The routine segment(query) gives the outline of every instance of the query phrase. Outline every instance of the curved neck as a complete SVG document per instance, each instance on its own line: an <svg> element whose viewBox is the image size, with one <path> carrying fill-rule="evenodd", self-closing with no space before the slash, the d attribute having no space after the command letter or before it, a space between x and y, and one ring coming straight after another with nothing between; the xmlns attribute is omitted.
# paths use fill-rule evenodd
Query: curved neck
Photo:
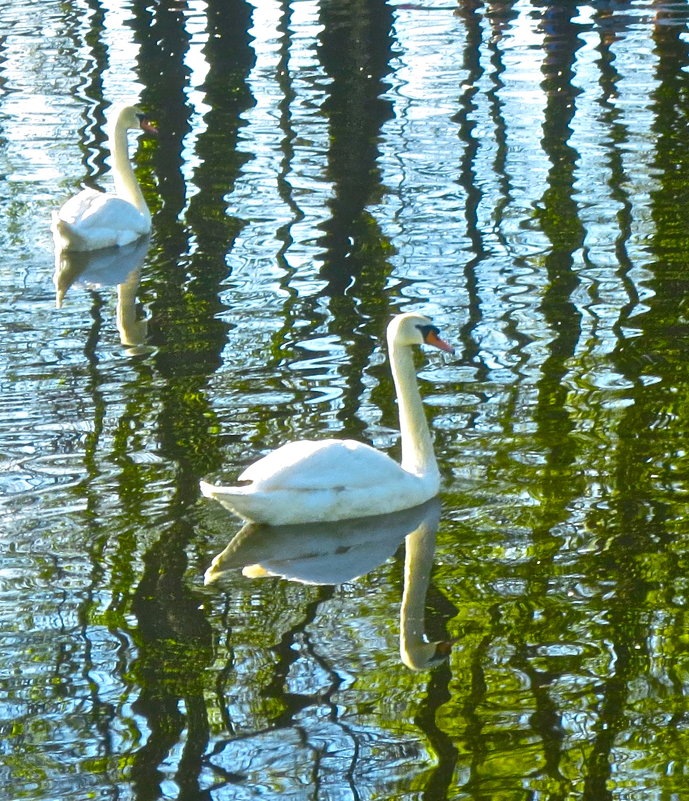
<svg viewBox="0 0 689 801"><path fill-rule="evenodd" d="M127 129L118 119L110 131L109 144L113 161L113 173L116 195L135 206L139 212L150 218L150 213L138 183L131 163L129 158L128 149Z"/></svg>
<svg viewBox="0 0 689 801"><path fill-rule="evenodd" d="M438 470L431 437L417 383L416 372L413 360L412 348L388 341L392 373L397 395L402 451L401 467L416 475L438 474Z"/></svg>

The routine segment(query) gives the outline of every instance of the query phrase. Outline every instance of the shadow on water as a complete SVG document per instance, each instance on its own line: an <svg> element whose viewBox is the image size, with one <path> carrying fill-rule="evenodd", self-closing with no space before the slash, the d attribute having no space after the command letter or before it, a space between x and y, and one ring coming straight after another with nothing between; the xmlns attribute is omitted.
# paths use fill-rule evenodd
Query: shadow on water
<svg viewBox="0 0 689 801"><path fill-rule="evenodd" d="M659 56L656 71L657 86L652 97L656 145L654 167L658 179L651 206L656 234L650 247L653 254L651 292L645 312L633 321L640 333L635 338L621 335L613 359L633 387L634 404L628 407L619 423L614 492L609 500L617 515L606 524L596 519L594 524L606 543L606 553L599 570L616 586L608 607L609 639L615 665L601 688L600 717L603 722L592 743L584 794L587 801L615 798L610 788L613 777L615 744L627 734L627 716L634 692L633 687L654 659L649 634L656 611L656 595L661 582L674 587L682 572L674 554L676 520L660 487L677 486L676 477L686 471L686 460L678 450L689 435L685 400L687 380L683 342L687 305L686 255L689 245L685 215L689 153L684 132L689 114L687 25L666 24L674 15L660 4L653 35ZM686 611L672 600L663 611L669 644L672 634L686 627ZM681 684L675 663L668 666L667 682L676 686ZM673 736L658 735L658 746L674 752ZM686 757L680 757L679 773L686 773ZM677 711L669 728L686 712ZM635 305L636 295L631 291L630 308ZM632 736L634 741L645 738L640 732Z"/></svg>
<svg viewBox="0 0 689 801"><path fill-rule="evenodd" d="M148 342L154 349L148 360L135 365L139 380L130 386L122 416L121 436L116 439L116 456L123 465L120 488L131 526L141 516L134 487L143 487L149 468L126 459L137 431L153 423L160 443L159 456L177 463L175 482L158 538L142 555L143 570L135 585L127 591L136 625L127 628L138 653L130 667L132 681L140 689L132 707L149 728L145 741L131 756L131 779L138 799L159 798L167 771L162 767L171 749L184 742L173 778L183 797L199 797L202 759L209 742L208 710L204 698L204 672L212 660L212 632L197 595L184 579L189 564L186 551L195 531L185 512L198 498L197 476L218 466L221 458L209 434L210 404L207 395L208 376L221 364L220 354L226 342L228 325L221 321L220 284L227 274L226 256L244 223L228 212L224 200L230 194L245 158L236 152L242 113L252 102L245 80L254 60L248 37L249 6L241 0L231 3L207 2L208 43L203 54L209 66L204 89L210 109L204 119L206 128L195 143L200 162L191 179L198 192L188 199L183 169L182 141L191 132L190 108L186 100L189 72L184 63L190 42L184 16L171 6L132 3L135 15L131 23L140 46L139 71L146 79L141 103L155 114L160 134L154 146L139 154L139 171L155 173L158 188L148 187L147 198L154 213L154 232L145 274L141 275L141 294L149 309ZM124 537L116 563L124 565L128 541ZM156 368L157 393L151 393L151 364Z"/></svg>
<svg viewBox="0 0 689 801"><path fill-rule="evenodd" d="M380 139L383 126L393 115L390 101L384 95L394 53L393 14L389 5L381 0L368 4L365 11L344 0L337 0L320 7L321 32L318 53L325 72L332 78L322 108L328 120L330 144L327 155L327 176L333 186L333 196L329 203L330 218L322 224L323 264L318 275L327 283L319 293L329 299L328 305L333 318L329 328L345 342L354 340L345 374L342 406L338 414L344 436L362 439L366 425L358 413L364 389L363 377L378 341L376 333L383 330L395 308L384 288L392 270L390 259L396 251L369 208L379 200L383 192L378 164ZM383 375L380 379L390 389Z"/></svg>
<svg viewBox="0 0 689 801"><path fill-rule="evenodd" d="M333 198L329 204L331 216L323 226L324 263L319 275L328 282L322 293L332 298L331 308L337 317L346 311L341 300L335 300L346 293L362 300L382 299L382 289L390 270L387 260L394 250L368 209L381 195L378 142L383 124L392 117L391 102L382 96L386 89L385 78L391 71L390 61L393 56L392 9L382 0L375 0L363 10L352 6L347 0L336 0L321 6L320 12L321 29L319 55L325 71L332 79L322 108L328 119L330 142L327 175L333 184ZM343 320L351 324L351 310Z"/></svg>
<svg viewBox="0 0 689 801"><path fill-rule="evenodd" d="M576 440L570 435L574 427L567 406L569 360L575 357L581 330L580 313L572 298L579 284L574 260L584 246L584 230L575 198L574 181L578 152L570 143L579 90L574 83L577 51L584 45L576 7L546 5L543 10L544 48L542 65L543 81L542 86L546 101L543 117L543 150L551 164L544 193L536 211L541 227L551 244L544 266L548 282L541 304L541 310L552 334L538 387L538 400L534 414L536 437L545 455L540 491L542 508L539 524L534 527L533 537L541 556L532 567L528 592L533 604L546 606L549 580L561 541L556 528L568 519L568 504L583 491L583 483L578 477ZM546 670L539 670L528 658L528 623L512 640L514 665L528 677L534 708L530 722L543 745L544 762L543 773L552 781L552 801L566 798L570 790L568 780L562 771L564 731L562 725L563 711L550 691L553 676ZM542 559L543 553L550 553L550 558Z"/></svg>
<svg viewBox="0 0 689 801"><path fill-rule="evenodd" d="M479 347L473 337L473 331L480 320L480 302L476 270L487 255L483 233L478 222L478 208L483 199L483 194L476 179L475 162L479 149L479 141L476 135L476 123L471 119L475 110L474 95L478 93L483 70L480 58L480 44L482 40L481 19L474 4L468 3L457 10L467 32L464 53L464 66L467 72L464 92L459 99L459 109L453 118L458 128L458 136L463 145L463 155L457 180L465 195L464 210L466 232L472 246L471 257L464 268L468 298L467 309L467 322L462 326L461 335L465 360L470 363L477 363L479 375L485 376L485 370L478 357ZM495 132L496 139L504 149L504 134L498 121ZM495 164L498 174L501 165Z"/></svg>

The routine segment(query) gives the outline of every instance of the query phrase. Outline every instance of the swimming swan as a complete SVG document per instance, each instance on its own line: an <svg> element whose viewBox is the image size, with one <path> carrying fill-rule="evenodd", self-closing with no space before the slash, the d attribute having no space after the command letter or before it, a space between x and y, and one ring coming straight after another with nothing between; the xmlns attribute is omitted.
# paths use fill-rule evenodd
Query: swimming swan
<svg viewBox="0 0 689 801"><path fill-rule="evenodd" d="M65 202L58 212L54 212L51 226L57 250L78 251L91 251L114 246L124 246L151 231L151 216L133 170L128 153L127 131L131 129L155 130L137 106L125 105L114 109L109 124L109 145L112 156L115 193L107 193L88 188L83 190Z"/></svg>
<svg viewBox="0 0 689 801"><path fill-rule="evenodd" d="M272 525L338 520L389 513L418 505L435 496L439 490L440 478L422 402L417 385L411 346L425 343L453 353L453 348L440 338L430 319L417 313L396 315L387 327L387 337L391 368L398 400L402 453L401 465L371 446L351 440L326 439L321 441L302 440L285 444L248 467L240 476L237 486L216 486L201 480L200 489L205 496L213 498L246 520Z"/></svg>

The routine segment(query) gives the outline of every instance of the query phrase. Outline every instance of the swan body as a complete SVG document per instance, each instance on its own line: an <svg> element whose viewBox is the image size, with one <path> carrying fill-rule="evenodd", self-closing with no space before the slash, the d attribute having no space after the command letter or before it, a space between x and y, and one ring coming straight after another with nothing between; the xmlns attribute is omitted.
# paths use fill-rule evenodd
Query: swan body
<svg viewBox="0 0 689 801"><path fill-rule="evenodd" d="M240 476L237 486L218 486L202 481L200 485L203 494L218 501L245 520L271 525L282 525L327 520L331 521L391 513L416 506L435 496L439 489L440 477L417 383L411 347L425 343L452 353L452 347L441 340L430 319L417 313L406 313L394 317L387 329L391 368L398 398L402 452L401 465L371 446L351 440L326 439L321 441L304 440L287 443L248 467Z"/></svg>
<svg viewBox="0 0 689 801"><path fill-rule="evenodd" d="M154 130L138 107L128 105L117 108L109 126L109 145L112 155L115 193L105 193L89 188L83 190L65 202L59 211L53 213L52 230L56 249L69 251L91 251L116 246L125 246L151 231L151 216L133 170L128 153L127 131L133 129Z"/></svg>

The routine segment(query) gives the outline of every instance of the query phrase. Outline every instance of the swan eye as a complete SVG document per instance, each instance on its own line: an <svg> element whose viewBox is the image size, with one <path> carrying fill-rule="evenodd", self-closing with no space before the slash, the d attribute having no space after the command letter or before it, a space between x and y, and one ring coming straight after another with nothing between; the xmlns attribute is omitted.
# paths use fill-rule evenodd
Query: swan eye
<svg viewBox="0 0 689 801"><path fill-rule="evenodd" d="M156 135L158 134L158 129L150 121L146 114L138 112L137 111L136 116L140 128L145 131L151 134Z"/></svg>
<svg viewBox="0 0 689 801"><path fill-rule="evenodd" d="M439 330L436 326L432 325L417 325L417 327L420 331L424 342L428 342L429 337L434 339L439 337Z"/></svg>

